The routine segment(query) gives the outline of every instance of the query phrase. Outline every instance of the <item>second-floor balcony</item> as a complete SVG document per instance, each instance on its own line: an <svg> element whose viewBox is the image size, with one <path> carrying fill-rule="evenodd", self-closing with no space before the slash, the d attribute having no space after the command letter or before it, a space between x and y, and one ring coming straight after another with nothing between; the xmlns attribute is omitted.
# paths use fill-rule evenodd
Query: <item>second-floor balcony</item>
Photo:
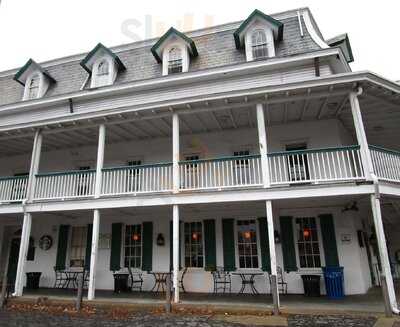
<svg viewBox="0 0 400 327"><path fill-rule="evenodd" d="M348 146L344 147L268 153L269 178L271 187L285 187L290 186L361 181L365 180L365 174L361 159L360 146ZM179 162L179 192L188 192L208 190L259 188L263 187L262 161L260 154L184 161ZM173 189L173 169L171 161L164 163L104 168L102 174L101 197L124 195L136 195L154 193L171 193ZM37 201L50 200L63 200L81 198L89 198L95 195L96 170L76 170L53 173L40 173L35 176L35 184L33 200ZM392 182L400 182L400 153L382 148L371 146L370 149L375 172L380 180ZM26 196L27 175L17 177L4 177L0 179L0 199L1 203L18 202L24 200Z"/></svg>

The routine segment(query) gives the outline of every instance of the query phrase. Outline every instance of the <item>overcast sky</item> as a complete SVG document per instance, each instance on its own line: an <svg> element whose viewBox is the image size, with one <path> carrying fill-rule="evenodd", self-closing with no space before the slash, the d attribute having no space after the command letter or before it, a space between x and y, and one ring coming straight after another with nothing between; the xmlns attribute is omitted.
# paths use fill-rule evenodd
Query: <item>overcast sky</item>
<svg viewBox="0 0 400 327"><path fill-rule="evenodd" d="M268 14L306 6L310 8L326 39L347 32L351 41L356 62L352 64L353 70L370 70L391 79L400 80L400 44L399 40L400 24L399 14L400 8L400 0L363 1L341 0L328 1L320 0L281 0L277 1L255 0L238 1L206 0L195 1L159 0L144 1L112 0L0 0L0 71L21 67L30 57L39 62L61 57L89 51L99 42L109 46L127 43L140 39L157 36L172 25L185 30L198 28L240 20L245 18L256 8Z"/></svg>

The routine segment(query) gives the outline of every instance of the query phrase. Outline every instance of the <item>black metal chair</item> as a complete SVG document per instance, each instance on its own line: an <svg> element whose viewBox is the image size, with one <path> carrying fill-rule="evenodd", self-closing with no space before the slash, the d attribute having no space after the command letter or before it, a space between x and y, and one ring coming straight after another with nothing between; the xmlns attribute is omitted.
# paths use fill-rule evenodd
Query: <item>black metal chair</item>
<svg viewBox="0 0 400 327"><path fill-rule="evenodd" d="M216 270L211 272L213 277L214 285L214 294L217 294L219 290L220 292L222 289L222 293L226 294L228 289L230 294L231 292L231 276L229 272L227 271L222 267L216 267Z"/></svg>
<svg viewBox="0 0 400 327"><path fill-rule="evenodd" d="M128 270L130 277L130 289L132 290L136 290L140 292L142 291L143 283L142 271L138 269L132 269L129 267L128 266Z"/></svg>
<svg viewBox="0 0 400 327"><path fill-rule="evenodd" d="M186 293L183 282L184 282L184 278L187 272L188 268L186 266L182 271L179 282L179 286L182 291L182 292Z"/></svg>
<svg viewBox="0 0 400 327"><path fill-rule="evenodd" d="M68 284L71 282L75 283L73 282L76 281L72 278L71 278L66 274L65 274L64 270L58 269L57 267L53 267L55 275L55 279L54 288L65 288L70 285Z"/></svg>

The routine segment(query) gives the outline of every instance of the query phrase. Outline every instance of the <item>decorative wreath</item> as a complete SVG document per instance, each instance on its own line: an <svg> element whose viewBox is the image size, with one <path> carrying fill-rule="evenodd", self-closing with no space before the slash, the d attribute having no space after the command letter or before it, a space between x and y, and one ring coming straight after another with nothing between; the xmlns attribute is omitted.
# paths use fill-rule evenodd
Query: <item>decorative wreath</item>
<svg viewBox="0 0 400 327"><path fill-rule="evenodd" d="M50 249L53 243L53 240L51 236L49 235L43 235L39 240L39 246L42 250L46 251Z"/></svg>

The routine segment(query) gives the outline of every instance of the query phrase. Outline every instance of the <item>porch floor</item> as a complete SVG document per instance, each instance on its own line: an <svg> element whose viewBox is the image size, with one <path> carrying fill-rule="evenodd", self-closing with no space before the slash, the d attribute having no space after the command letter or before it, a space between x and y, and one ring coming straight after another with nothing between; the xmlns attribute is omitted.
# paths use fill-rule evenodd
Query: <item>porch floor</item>
<svg viewBox="0 0 400 327"><path fill-rule="evenodd" d="M374 287L366 295L350 295L341 300L331 300L324 296L318 297L306 297L302 295L289 294L280 296L282 312L293 313L317 313L321 312L338 313L366 313L370 314L375 313L379 314L384 312L384 306L380 287ZM209 306L216 309L221 309L225 308L233 311L248 310L264 311L272 309L272 299L271 295L265 294L258 295L244 294L239 295L235 294L220 294L216 295L207 293L181 293L181 305L193 306L198 307L200 304L202 309ZM124 293L117 294L112 291L97 290L96 293L96 300L91 303L101 305L125 304L130 305L157 306L165 304L165 293L140 292ZM26 290L23 297L16 299L18 301L31 300L35 300L40 297L44 297L54 301L70 301L75 300L76 294L76 290L69 290L42 288L37 290ZM397 294L400 295L399 288ZM86 301L85 295L84 293L84 301Z"/></svg>

